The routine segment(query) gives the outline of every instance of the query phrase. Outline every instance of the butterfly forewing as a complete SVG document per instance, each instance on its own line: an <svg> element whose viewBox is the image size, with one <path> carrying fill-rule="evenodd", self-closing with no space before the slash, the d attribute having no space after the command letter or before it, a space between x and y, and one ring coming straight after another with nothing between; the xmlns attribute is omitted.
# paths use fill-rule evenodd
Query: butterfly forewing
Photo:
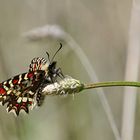
<svg viewBox="0 0 140 140"><path fill-rule="evenodd" d="M26 112L28 113L30 108L32 109L34 106L36 101L35 100L35 94L41 83L44 78L45 73L44 72L44 71L39 70L39 71L24 73L16 76L1 83L0 86L0 102L3 106L4 105L7 103L7 110L8 112L13 111L17 114L15 115L19 115L20 110L22 109Z"/></svg>

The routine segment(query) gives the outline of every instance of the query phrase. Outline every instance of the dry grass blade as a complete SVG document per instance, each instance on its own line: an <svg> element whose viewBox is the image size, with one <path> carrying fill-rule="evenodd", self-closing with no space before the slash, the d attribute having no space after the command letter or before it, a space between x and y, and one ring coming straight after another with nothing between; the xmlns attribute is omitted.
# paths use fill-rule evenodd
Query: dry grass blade
<svg viewBox="0 0 140 140"><path fill-rule="evenodd" d="M130 80L137 81L138 79L139 66L140 48L140 38L139 40L140 32L140 26L139 28L140 22L140 4L137 3L137 5L136 5L136 1L134 0L133 3L131 14L130 28L129 31L129 38L127 54L126 71L125 70L126 75L125 76L125 80ZM123 108L122 125L122 140L133 140L134 127L135 117L136 97L136 95L137 89L133 88L125 88L124 101Z"/></svg>

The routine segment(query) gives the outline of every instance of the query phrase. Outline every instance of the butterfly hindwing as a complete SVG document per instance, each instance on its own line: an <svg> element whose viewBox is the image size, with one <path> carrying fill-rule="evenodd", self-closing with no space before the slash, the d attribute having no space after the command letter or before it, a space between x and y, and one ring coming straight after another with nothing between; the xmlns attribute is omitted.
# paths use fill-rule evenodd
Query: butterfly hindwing
<svg viewBox="0 0 140 140"><path fill-rule="evenodd" d="M44 71L39 70L39 71L24 73L20 75L18 75L1 83L0 86L0 103L3 105L7 103L7 112L14 111L17 116L22 108L27 114L29 112L29 108L31 108L31 110L34 106L36 101L35 100L35 96L36 92L43 80L45 75Z"/></svg>

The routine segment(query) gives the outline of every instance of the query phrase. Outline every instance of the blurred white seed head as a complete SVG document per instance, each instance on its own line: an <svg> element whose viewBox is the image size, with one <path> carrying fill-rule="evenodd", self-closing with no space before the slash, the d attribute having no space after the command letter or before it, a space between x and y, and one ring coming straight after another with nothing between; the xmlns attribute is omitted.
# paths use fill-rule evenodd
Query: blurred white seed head
<svg viewBox="0 0 140 140"><path fill-rule="evenodd" d="M54 84L46 85L45 88L43 88L42 92L47 95L64 95L76 93L80 92L83 88L83 84L78 80L74 79L71 77L68 76L66 77L60 81L58 82L52 83Z"/></svg>
<svg viewBox="0 0 140 140"><path fill-rule="evenodd" d="M60 26L56 25L45 25L47 26L39 27L24 33L23 36L29 39L30 40L35 40L33 41L37 40L49 38L52 38L61 40L65 40L65 33L61 28Z"/></svg>

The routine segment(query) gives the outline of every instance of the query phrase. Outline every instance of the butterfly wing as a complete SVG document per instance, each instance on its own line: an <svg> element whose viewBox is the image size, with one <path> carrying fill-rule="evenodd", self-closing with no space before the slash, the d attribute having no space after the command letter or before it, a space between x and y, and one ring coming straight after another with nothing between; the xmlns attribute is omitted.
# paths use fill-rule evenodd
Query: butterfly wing
<svg viewBox="0 0 140 140"><path fill-rule="evenodd" d="M29 108L31 108L31 110L34 106L36 101L35 100L35 96L36 92L38 89L44 78L45 74L45 72L40 70L39 71L24 73L20 75L18 75L1 83L0 86L0 102L3 106L4 105L7 103L7 110L8 112L13 111L17 114L15 115L19 115L20 110L22 109L27 113L29 112Z"/></svg>

